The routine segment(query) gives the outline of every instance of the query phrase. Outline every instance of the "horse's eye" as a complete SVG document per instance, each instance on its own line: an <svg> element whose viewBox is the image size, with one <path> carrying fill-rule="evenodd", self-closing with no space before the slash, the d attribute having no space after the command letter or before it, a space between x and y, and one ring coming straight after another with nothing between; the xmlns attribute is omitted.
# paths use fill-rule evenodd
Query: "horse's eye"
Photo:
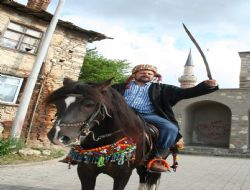
<svg viewBox="0 0 250 190"><path fill-rule="evenodd" d="M84 101L86 102L82 102L81 105L81 109L92 108L96 105L95 102L91 101Z"/></svg>
<svg viewBox="0 0 250 190"><path fill-rule="evenodd" d="M95 104L93 103L88 103L84 105L85 107L90 108L95 106Z"/></svg>

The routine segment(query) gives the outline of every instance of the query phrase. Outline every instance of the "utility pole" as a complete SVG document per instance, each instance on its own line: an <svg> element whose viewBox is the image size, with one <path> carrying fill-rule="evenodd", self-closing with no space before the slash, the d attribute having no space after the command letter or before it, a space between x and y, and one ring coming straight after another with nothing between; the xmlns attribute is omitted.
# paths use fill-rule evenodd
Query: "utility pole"
<svg viewBox="0 0 250 190"><path fill-rule="evenodd" d="M20 138L21 133L24 122L27 112L28 108L34 88L41 68L48 50L52 36L54 32L59 19L60 13L65 1L66 0L59 0L56 10L50 23L47 29L40 48L39 49L37 57L32 69L32 71L29 77L22 96L21 102L15 117L11 131L11 137L16 138Z"/></svg>

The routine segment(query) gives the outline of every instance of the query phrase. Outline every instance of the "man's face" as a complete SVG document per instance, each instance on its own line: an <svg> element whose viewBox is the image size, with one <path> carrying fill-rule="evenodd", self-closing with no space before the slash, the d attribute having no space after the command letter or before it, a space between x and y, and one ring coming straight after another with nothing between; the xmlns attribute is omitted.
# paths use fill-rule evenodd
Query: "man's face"
<svg viewBox="0 0 250 190"><path fill-rule="evenodd" d="M152 81L152 80L154 76L154 72L149 70L141 70L137 72L134 74L135 81L145 83Z"/></svg>

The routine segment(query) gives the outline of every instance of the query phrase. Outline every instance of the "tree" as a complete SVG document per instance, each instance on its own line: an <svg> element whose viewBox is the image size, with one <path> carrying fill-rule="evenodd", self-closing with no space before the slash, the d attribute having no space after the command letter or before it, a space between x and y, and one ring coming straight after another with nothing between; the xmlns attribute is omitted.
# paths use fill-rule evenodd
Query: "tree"
<svg viewBox="0 0 250 190"><path fill-rule="evenodd" d="M113 60L105 58L101 55L99 55L97 51L94 49L87 49L87 51L84 60L83 66L82 66L80 74L79 79L80 80L84 82L100 82L111 78L114 77L113 82L115 83L120 82L124 82L128 77L128 72L130 68L130 63L127 62L127 60L119 60L117 59Z"/></svg>

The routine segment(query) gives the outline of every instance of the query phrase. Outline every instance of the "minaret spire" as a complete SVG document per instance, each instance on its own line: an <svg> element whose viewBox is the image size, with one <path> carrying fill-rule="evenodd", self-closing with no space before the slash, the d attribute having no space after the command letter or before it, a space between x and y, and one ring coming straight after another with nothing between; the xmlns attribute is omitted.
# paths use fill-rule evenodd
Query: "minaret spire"
<svg viewBox="0 0 250 190"><path fill-rule="evenodd" d="M187 60L186 61L185 67L186 66L193 66L193 62L191 53L191 49L190 49Z"/></svg>
<svg viewBox="0 0 250 190"><path fill-rule="evenodd" d="M193 67L194 67L191 53L191 48L188 55L188 57L184 66L184 72L182 76L181 77L180 76L178 80L180 83L181 88L189 88L195 86L195 84L197 80L198 79L194 76Z"/></svg>

